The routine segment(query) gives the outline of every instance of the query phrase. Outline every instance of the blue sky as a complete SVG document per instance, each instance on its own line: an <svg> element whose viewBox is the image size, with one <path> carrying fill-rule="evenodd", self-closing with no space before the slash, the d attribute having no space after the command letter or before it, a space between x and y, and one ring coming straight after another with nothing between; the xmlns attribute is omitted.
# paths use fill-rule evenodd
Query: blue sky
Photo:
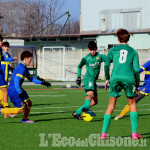
<svg viewBox="0 0 150 150"><path fill-rule="evenodd" d="M80 0L65 0L64 12L68 11L68 9L70 13L72 18L80 20Z"/></svg>

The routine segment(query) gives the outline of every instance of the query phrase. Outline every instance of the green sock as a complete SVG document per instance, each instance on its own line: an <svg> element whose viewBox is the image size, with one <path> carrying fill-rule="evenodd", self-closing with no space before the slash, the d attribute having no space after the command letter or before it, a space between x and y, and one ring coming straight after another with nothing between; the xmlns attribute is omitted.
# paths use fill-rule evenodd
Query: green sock
<svg viewBox="0 0 150 150"><path fill-rule="evenodd" d="M76 111L77 114L80 114L81 113L83 108L90 108L90 105L91 101L87 99L86 98L84 105L83 105L78 109Z"/></svg>
<svg viewBox="0 0 150 150"><path fill-rule="evenodd" d="M130 112L130 116L132 128L132 132L133 132L137 133L138 121L138 112Z"/></svg>
<svg viewBox="0 0 150 150"><path fill-rule="evenodd" d="M110 123L112 115L106 114L104 114L104 119L102 131L103 132L107 133Z"/></svg>

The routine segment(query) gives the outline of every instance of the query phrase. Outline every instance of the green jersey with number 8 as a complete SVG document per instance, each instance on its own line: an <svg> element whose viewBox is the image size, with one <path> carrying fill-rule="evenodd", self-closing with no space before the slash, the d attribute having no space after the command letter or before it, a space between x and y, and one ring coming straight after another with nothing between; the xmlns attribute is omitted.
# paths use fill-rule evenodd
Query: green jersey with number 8
<svg viewBox="0 0 150 150"><path fill-rule="evenodd" d="M110 80L109 79L114 82L115 81L121 81L125 82L132 83L136 82L135 86L138 87L139 85L139 69L140 71L139 64L139 60L137 51L128 45L126 44L121 44L115 47L110 49L107 56L105 64L105 74L106 80ZM114 65L111 75L111 80L110 77L109 73L110 63L114 62L113 63L113 67Z"/></svg>

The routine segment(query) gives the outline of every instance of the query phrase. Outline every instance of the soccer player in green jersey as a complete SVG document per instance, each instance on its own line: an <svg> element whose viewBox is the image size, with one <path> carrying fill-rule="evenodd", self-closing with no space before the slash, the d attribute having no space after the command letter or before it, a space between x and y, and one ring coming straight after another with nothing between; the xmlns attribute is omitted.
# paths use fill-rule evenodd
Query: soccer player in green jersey
<svg viewBox="0 0 150 150"><path fill-rule="evenodd" d="M105 75L106 79L105 88L107 91L107 86L110 79L110 82L109 103L104 115L104 119L101 137L101 139L106 139L107 137L107 133L110 123L113 111L115 107L116 101L119 96L121 96L121 90L124 89L127 98L129 102L130 108L130 116L132 127L132 139L137 139L143 137L137 133L138 121L138 115L135 98L136 94L136 89L139 93L138 86L139 88L139 62L138 55L135 49L134 49L127 44L129 40L130 36L130 34L127 30L123 29L119 29L117 32L118 41L121 44L109 50L106 60L105 65ZM111 79L109 73L110 63L113 63L114 66L111 75Z"/></svg>
<svg viewBox="0 0 150 150"><path fill-rule="evenodd" d="M88 54L84 57L82 59L79 65L78 66L78 74L76 82L79 86L81 83L81 74L82 68L85 64L87 70L83 80L83 82L86 94L86 99L84 105L83 105L78 109L75 111L74 111L72 115L79 120L83 120L82 119L80 115L82 112L82 111L87 113L91 115L91 116L95 116L95 113L90 110L89 108L97 104L98 100L97 95L97 88L96 81L98 78L100 72L101 64L103 61L104 63L106 59L106 55L101 54L97 53L97 45L94 41L90 41L88 45L89 54Z"/></svg>

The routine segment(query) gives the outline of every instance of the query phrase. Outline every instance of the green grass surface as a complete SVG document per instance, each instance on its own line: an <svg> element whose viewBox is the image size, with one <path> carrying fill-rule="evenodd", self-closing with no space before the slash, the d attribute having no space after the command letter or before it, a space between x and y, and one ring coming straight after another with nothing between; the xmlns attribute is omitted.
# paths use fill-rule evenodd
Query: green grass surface
<svg viewBox="0 0 150 150"><path fill-rule="evenodd" d="M72 117L72 112L84 103L85 93L83 89L55 89L60 87L56 86L51 88L53 90L34 90L37 89L45 89L41 86L24 86L33 103L32 109L31 110L30 119L36 122L33 124L20 124L23 114L19 114L14 118L10 118L4 119L2 113L0 116L0 150L22 150L26 149L31 150L43 150L47 149L74 150L78 149L82 150L87 149L87 150L96 149L103 149L107 150L112 149L116 150L133 149L150 149L150 131L149 124L150 126L150 121L149 97L145 97L143 100L138 103L139 117L139 126L138 131L143 137L146 141L147 146L143 148L144 147L126 147L122 146L120 147L116 146L111 148L112 147L98 147L96 146L92 147L88 143L87 147L71 147L67 145L67 147L53 147L54 139L52 137L48 138L48 133L49 135L56 134L61 134L61 135L65 141L65 138L74 137L75 141L79 139L84 140L92 134L100 134L102 129L103 121L103 116L108 103L108 92L103 89L98 89L98 95L99 103L91 109L96 113L96 115L92 122L86 122L77 120ZM111 120L111 124L108 132L110 137L126 137L131 136L131 124L129 114L127 114L126 117L121 120L117 121ZM113 114L113 119L123 108L127 102L127 101L124 95L118 99L116 108ZM46 147L40 147L41 139L42 134L45 134L45 140L48 142ZM93 140L97 140L97 138Z"/></svg>

